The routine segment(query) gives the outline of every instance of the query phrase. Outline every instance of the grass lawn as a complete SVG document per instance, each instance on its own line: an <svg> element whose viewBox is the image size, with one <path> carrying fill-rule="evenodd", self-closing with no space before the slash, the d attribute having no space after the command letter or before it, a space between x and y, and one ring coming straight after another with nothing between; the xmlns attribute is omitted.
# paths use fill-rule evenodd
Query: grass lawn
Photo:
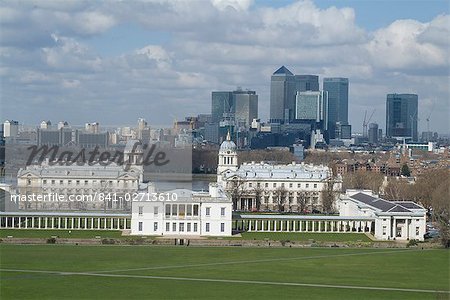
<svg viewBox="0 0 450 300"><path fill-rule="evenodd" d="M2 299L61 299L66 298L89 299L132 299L136 298L157 299L187 298L192 299L223 299L227 298L260 299L449 299L449 250L394 249L276 248L212 248L145 246L85 246L63 245L18 245L0 244L0 294ZM439 294L434 290L447 291Z"/></svg>
<svg viewBox="0 0 450 300"><path fill-rule="evenodd" d="M364 234L360 233L299 233L277 232L245 232L241 234L243 239L248 240L262 240L266 239L273 240L306 241L310 240L321 241L338 242L357 241L368 242L372 241Z"/></svg>
<svg viewBox="0 0 450 300"><path fill-rule="evenodd" d="M121 231L94 230L69 230L65 229L57 230L51 230L35 229L37 230L29 229L0 229L0 238L5 238L9 236L12 236L16 238L49 238L55 236L62 238L94 238L99 235L102 238L120 238L122 233Z"/></svg>

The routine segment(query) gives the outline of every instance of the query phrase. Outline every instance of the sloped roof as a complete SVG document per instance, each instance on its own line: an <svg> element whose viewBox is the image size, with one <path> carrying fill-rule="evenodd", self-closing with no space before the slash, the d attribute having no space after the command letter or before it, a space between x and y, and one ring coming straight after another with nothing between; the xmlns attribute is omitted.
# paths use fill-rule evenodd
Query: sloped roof
<svg viewBox="0 0 450 300"><path fill-rule="evenodd" d="M373 207L382 211L383 212L391 212L408 213L412 213L412 210L423 209L423 207L411 201L390 201L375 197L365 193L359 192L349 197L351 198Z"/></svg>
<svg viewBox="0 0 450 300"><path fill-rule="evenodd" d="M293 73L284 66L281 66L280 68L273 73L273 75L294 75Z"/></svg>

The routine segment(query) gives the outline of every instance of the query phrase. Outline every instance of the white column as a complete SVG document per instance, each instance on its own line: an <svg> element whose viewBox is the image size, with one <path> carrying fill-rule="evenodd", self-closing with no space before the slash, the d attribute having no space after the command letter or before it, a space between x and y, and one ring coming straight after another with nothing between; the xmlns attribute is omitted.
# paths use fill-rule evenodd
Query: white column
<svg viewBox="0 0 450 300"><path fill-rule="evenodd" d="M274 223L274 231L277 231L277 220L275 220Z"/></svg>
<svg viewBox="0 0 450 300"><path fill-rule="evenodd" d="M304 221L300 220L299 223L299 232L302 232L303 227L302 229L302 222Z"/></svg>

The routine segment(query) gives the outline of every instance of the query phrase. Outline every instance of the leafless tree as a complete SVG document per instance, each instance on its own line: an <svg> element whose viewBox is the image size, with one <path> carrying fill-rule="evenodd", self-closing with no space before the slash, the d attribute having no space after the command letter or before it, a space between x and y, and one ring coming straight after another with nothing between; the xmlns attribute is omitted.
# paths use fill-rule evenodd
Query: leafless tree
<svg viewBox="0 0 450 300"><path fill-rule="evenodd" d="M325 181L324 186L322 192L322 204L323 212L328 213L329 213L333 212L334 204L338 195L338 191L336 189L337 179L334 177L330 177Z"/></svg>
<svg viewBox="0 0 450 300"><path fill-rule="evenodd" d="M297 194L297 208L298 212L303 212L306 210L308 198L309 200L311 196L311 193L307 191L299 191Z"/></svg>
<svg viewBox="0 0 450 300"><path fill-rule="evenodd" d="M258 212L261 208L262 199L265 191L264 188L257 184L256 187L253 188L253 195L255 196L256 208Z"/></svg>
<svg viewBox="0 0 450 300"><path fill-rule="evenodd" d="M282 185L275 190L274 195L275 196L274 199L277 205L278 209L279 213L280 212L284 211L284 207L286 200L287 190Z"/></svg>
<svg viewBox="0 0 450 300"><path fill-rule="evenodd" d="M245 188L244 186L245 182L239 177L235 176L235 177L228 181L226 187L226 192L232 200L233 206L233 210L238 210L238 209L237 205L239 200L245 192Z"/></svg>

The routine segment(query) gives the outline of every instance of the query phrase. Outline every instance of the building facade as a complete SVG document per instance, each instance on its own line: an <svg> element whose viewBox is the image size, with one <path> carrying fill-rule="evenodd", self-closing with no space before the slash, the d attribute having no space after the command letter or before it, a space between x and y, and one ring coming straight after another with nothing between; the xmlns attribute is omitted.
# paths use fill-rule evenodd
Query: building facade
<svg viewBox="0 0 450 300"><path fill-rule="evenodd" d="M169 191L162 194L155 195L157 201L147 200L152 197L147 194L142 194L138 201L134 201L132 206L131 227L131 235L148 235L171 236L179 237L184 236L188 237L193 236L232 236L232 206L226 195L217 184L211 184L208 192L194 192L190 190L180 189Z"/></svg>
<svg viewBox="0 0 450 300"><path fill-rule="evenodd" d="M408 138L417 141L418 137L417 127L418 125L418 94L388 94L386 102L386 138Z"/></svg>
<svg viewBox="0 0 450 300"><path fill-rule="evenodd" d="M56 164L46 161L38 165L30 165L19 169L17 177L17 190L11 198L17 200L19 210L95 210L99 211L114 210L131 210L130 197L135 193L148 190L149 186L143 183L143 167L138 162L143 153L141 146L133 150L135 141L129 141L124 150L124 162L130 161L130 165L119 165L112 162L106 165L98 163L92 164ZM37 201L39 195L41 200ZM57 202L55 197L59 197Z"/></svg>
<svg viewBox="0 0 450 300"><path fill-rule="evenodd" d="M375 238L379 240L424 240L424 235L426 231L426 209L423 207L411 201L388 201L380 198L375 194L367 190L347 190L345 195L338 200L339 213L341 217L350 216L373 217L375 221L373 230Z"/></svg>
<svg viewBox="0 0 450 300"><path fill-rule="evenodd" d="M217 182L233 199L234 210L242 211L265 210L300 211L323 211L323 193L327 188L336 193L342 189L342 181L340 177L334 179L331 169L325 166L318 166L294 163L286 165L279 165L262 162L258 163L245 163L239 166L235 143L228 138L222 144L219 151L219 162L217 172Z"/></svg>

